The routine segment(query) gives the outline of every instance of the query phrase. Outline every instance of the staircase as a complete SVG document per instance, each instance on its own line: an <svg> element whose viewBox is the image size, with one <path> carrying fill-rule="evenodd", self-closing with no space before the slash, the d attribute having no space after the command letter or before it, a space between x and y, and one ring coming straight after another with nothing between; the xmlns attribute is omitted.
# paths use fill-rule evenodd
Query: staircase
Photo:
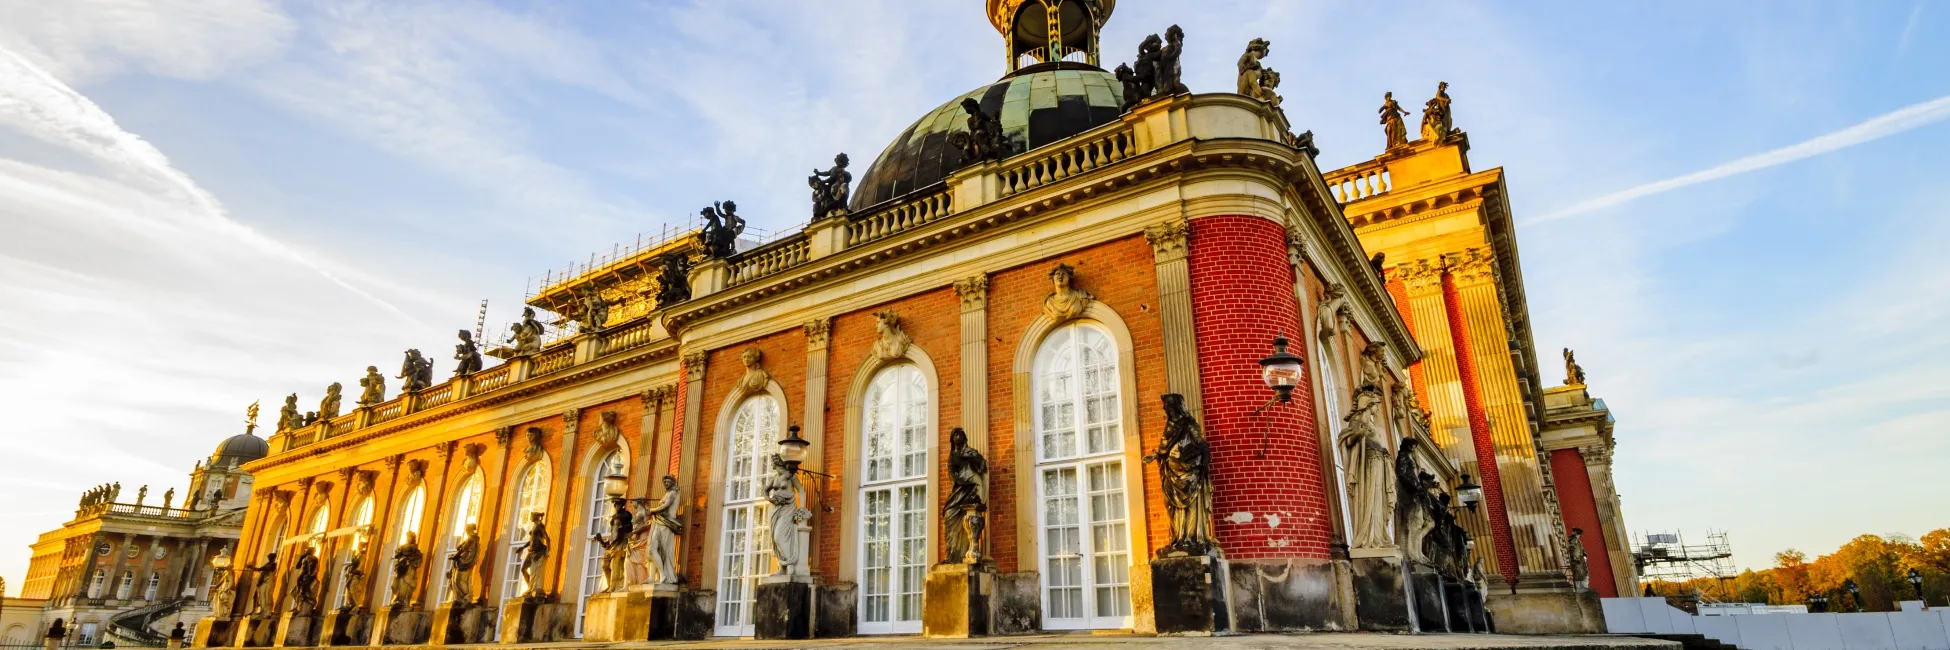
<svg viewBox="0 0 1950 650"><path fill-rule="evenodd" d="M167 641L167 636L152 629L151 625L157 620L167 617L179 611L192 600L187 597L176 597L159 600L145 606L117 614L109 620L108 634L118 638L118 645L136 645L148 647L162 647Z"/></svg>

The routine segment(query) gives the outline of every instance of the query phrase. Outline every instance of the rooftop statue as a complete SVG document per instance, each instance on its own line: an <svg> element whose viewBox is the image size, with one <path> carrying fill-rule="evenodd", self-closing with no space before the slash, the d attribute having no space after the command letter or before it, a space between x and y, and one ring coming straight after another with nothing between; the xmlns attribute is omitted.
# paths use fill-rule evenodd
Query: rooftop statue
<svg viewBox="0 0 1950 650"><path fill-rule="evenodd" d="M409 393L425 389L431 384L432 361L425 358L418 349L410 349L405 352L405 358L398 378L402 379L401 393Z"/></svg>
<svg viewBox="0 0 1950 650"><path fill-rule="evenodd" d="M457 331L461 343L456 344L454 357L458 362L454 372L455 377L464 377L480 371L484 362L470 331L463 329Z"/></svg>
<svg viewBox="0 0 1950 650"><path fill-rule="evenodd" d="M699 234L700 244L707 256L717 259L728 258L736 253L736 238L745 230L746 221L735 214L736 206L735 202L727 200L702 209L699 214L704 218L705 223Z"/></svg>
<svg viewBox="0 0 1950 650"><path fill-rule="evenodd" d="M844 214L848 203L852 176L847 170L849 159L845 153L839 153L834 160L834 166L825 171L814 169L808 181L813 191L813 219L817 220L837 213Z"/></svg>
<svg viewBox="0 0 1950 650"><path fill-rule="evenodd" d="M1402 118L1409 114L1392 96L1392 92L1384 92L1384 105L1379 109L1380 115L1380 122L1384 128L1387 149L1392 149L1406 145L1408 141L1405 124Z"/></svg>
<svg viewBox="0 0 1950 650"><path fill-rule="evenodd" d="M1276 107L1280 104L1280 98L1273 90L1278 84L1278 73L1264 67L1261 60L1270 53L1270 42L1259 37L1251 40L1237 63L1238 73L1237 93L1243 95L1264 101Z"/></svg>
<svg viewBox="0 0 1950 650"><path fill-rule="evenodd" d="M576 308L577 310L576 319L580 333L596 333L601 331L608 320L609 312L609 303L601 296L600 291L593 283L582 287Z"/></svg>
<svg viewBox="0 0 1950 650"><path fill-rule="evenodd" d="M303 425L303 420L297 405L297 393L288 395L281 407L276 431L286 431L297 428Z"/></svg>
<svg viewBox="0 0 1950 650"><path fill-rule="evenodd" d="M987 161L1004 159L1010 155L1011 149L998 118L982 110L978 101L972 97L962 99L961 107L966 117L967 132L950 132L949 137L950 143L961 151L960 164L964 166Z"/></svg>
<svg viewBox="0 0 1950 650"><path fill-rule="evenodd" d="M1128 64L1120 63L1114 70L1114 74L1122 86L1122 110L1128 111L1146 98L1143 82L1138 77L1136 73Z"/></svg>
<svg viewBox="0 0 1950 650"><path fill-rule="evenodd" d="M1164 37L1164 45L1159 52L1154 97L1160 97L1191 92L1182 81L1182 69L1180 60L1183 50L1184 30L1175 24L1167 28Z"/></svg>
<svg viewBox="0 0 1950 650"><path fill-rule="evenodd" d="M1454 129L1451 108L1451 100L1446 91L1448 85L1445 81L1439 83L1435 96L1426 102L1421 127L1423 139L1433 142L1442 142L1452 134Z"/></svg>
<svg viewBox="0 0 1950 650"><path fill-rule="evenodd" d="M377 404L385 401L385 387L384 376L376 370L376 366L369 366L366 375L359 382L362 392L357 404L363 407Z"/></svg>
<svg viewBox="0 0 1950 650"><path fill-rule="evenodd" d="M1166 418L1165 430L1158 449L1143 458L1144 462L1158 462L1163 494L1170 525L1169 543L1157 551L1158 557L1217 554L1212 515L1213 503L1210 448L1198 422L1185 405L1182 394L1165 394L1161 396Z"/></svg>
<svg viewBox="0 0 1950 650"><path fill-rule="evenodd" d="M327 387L325 395L320 404L319 413L320 418L328 420L340 416L342 397L342 385L336 381Z"/></svg>
<svg viewBox="0 0 1950 650"><path fill-rule="evenodd" d="M543 332L543 325L536 319L533 307L524 307L522 314L522 320L514 324L510 329L510 335L514 344L516 355L525 356L539 353L541 349L541 339Z"/></svg>
<svg viewBox="0 0 1950 650"><path fill-rule="evenodd" d="M1566 385L1584 385L1586 381L1586 376L1585 372L1575 359L1575 352L1569 348L1564 348L1562 353L1564 359L1566 376L1564 381Z"/></svg>
<svg viewBox="0 0 1950 650"><path fill-rule="evenodd" d="M659 278L659 287L656 297L657 308L663 308L691 299L688 275L688 263L685 256L677 254L667 254L662 257Z"/></svg>

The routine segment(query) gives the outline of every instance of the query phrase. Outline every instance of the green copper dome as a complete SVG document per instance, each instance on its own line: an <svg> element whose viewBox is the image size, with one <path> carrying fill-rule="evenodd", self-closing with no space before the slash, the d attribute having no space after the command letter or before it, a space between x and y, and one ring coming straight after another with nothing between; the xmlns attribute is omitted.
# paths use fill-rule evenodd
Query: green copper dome
<svg viewBox="0 0 1950 650"><path fill-rule="evenodd" d="M849 210L856 212L937 183L960 167L960 152L947 141L950 132L967 132L966 115L960 107L963 98L977 98L984 112L997 116L1016 153L1038 148L1117 120L1122 111L1122 85L1112 74L1096 67L1072 62L1060 62L1026 67L997 82L954 97L916 121L893 140L865 172L851 198Z"/></svg>

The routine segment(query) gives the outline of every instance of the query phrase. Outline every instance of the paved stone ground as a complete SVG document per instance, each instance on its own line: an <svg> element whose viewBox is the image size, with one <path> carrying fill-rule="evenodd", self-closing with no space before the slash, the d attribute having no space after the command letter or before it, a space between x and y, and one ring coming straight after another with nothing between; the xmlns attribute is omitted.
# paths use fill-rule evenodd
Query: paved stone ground
<svg viewBox="0 0 1950 650"><path fill-rule="evenodd" d="M1165 637L1122 635L1046 635L960 640L923 639L919 637L877 637L791 641L767 641L635 642L592 646L572 643L536 644L525 647L543 650L596 647L618 650L657 648L752 650L818 649L823 650L891 650L909 648L949 647L958 650L1110 650L1114 645L1149 650L1523 650L1680 650L1677 642L1619 636L1532 636L1444 634L1311 633L1290 635L1258 634L1217 637Z"/></svg>

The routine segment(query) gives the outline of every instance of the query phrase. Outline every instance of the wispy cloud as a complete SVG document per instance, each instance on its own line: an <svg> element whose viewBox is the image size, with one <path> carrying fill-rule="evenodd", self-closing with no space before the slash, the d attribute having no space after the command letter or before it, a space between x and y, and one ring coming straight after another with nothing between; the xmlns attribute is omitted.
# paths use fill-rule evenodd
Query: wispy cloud
<svg viewBox="0 0 1950 650"><path fill-rule="evenodd" d="M1639 199L1695 185L1777 166L1869 142L1935 123L1950 117L1950 95L1904 107L1843 129L1822 135L1791 145L1724 163L1707 169L1622 190L1584 201L1520 223L1527 226L1558 220L1619 206Z"/></svg>

